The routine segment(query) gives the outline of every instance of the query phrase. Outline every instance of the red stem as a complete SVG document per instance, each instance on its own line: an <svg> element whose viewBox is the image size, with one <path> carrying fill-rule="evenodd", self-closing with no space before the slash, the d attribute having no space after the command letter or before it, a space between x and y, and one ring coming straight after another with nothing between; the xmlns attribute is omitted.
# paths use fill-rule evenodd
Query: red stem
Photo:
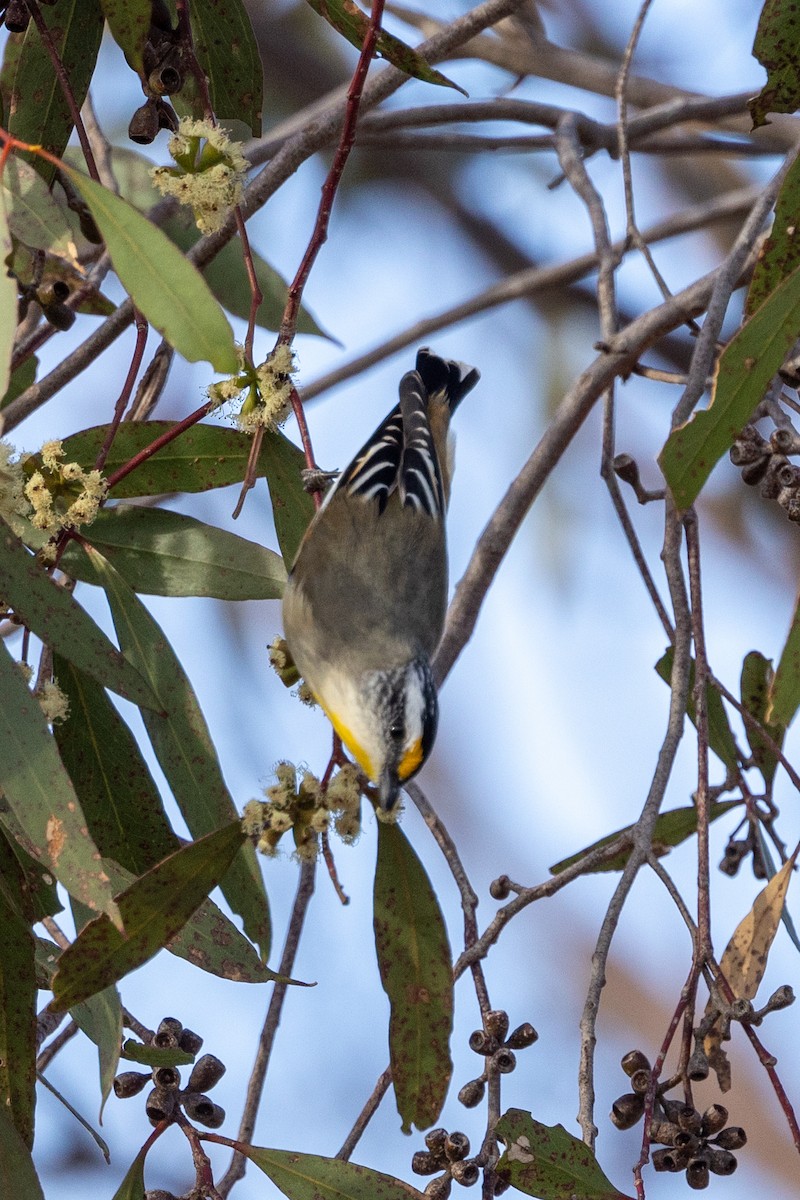
<svg viewBox="0 0 800 1200"><path fill-rule="evenodd" d="M101 472L105 464L131 394L136 377L140 368L147 339L149 326L139 311L135 310L134 317L137 333L136 342L133 355L124 385L116 404L112 420L96 459L95 469Z"/></svg>
<svg viewBox="0 0 800 1200"><path fill-rule="evenodd" d="M197 423L217 406L211 401L207 401L196 410L141 450L108 478L108 488L109 492L123 479L162 448L180 436L183 432Z"/></svg>
<svg viewBox="0 0 800 1200"><path fill-rule="evenodd" d="M45 48L51 60L60 87L67 103L81 147L89 174L93 180L99 182L99 175L94 157L70 81L40 10L36 0L26 0L26 4Z"/></svg>

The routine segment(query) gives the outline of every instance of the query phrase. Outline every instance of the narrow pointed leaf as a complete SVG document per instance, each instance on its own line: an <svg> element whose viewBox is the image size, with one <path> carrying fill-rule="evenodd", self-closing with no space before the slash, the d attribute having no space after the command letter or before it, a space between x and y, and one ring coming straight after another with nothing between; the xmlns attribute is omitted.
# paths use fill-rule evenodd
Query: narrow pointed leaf
<svg viewBox="0 0 800 1200"><path fill-rule="evenodd" d="M114 566L137 593L166 596L208 596L228 600L273 599L282 595L286 577L283 561L276 553L230 532L181 514L161 509L120 504L106 509L93 524L87 538ZM62 560L63 569L82 581L96 584L100 582L80 548L72 547Z"/></svg>
<svg viewBox="0 0 800 1200"><path fill-rule="evenodd" d="M64 257L74 257L76 253L73 219L65 202L59 203L40 173L18 156L11 156L6 165L2 177L10 231L28 247L38 248Z"/></svg>
<svg viewBox="0 0 800 1200"><path fill-rule="evenodd" d="M236 119L247 123L254 137L260 136L263 93L263 72L257 44L247 10L241 0L193 0L189 10L195 50L199 61L208 78L212 105L216 117L221 120Z"/></svg>
<svg viewBox="0 0 800 1200"><path fill-rule="evenodd" d="M693 504L716 463L729 449L751 417L797 336L800 325L800 266L776 288L731 340L720 358L716 372L712 400L708 408L695 413L689 421L672 432L659 455L659 461L678 508L685 509Z"/></svg>
<svg viewBox="0 0 800 1200"><path fill-rule="evenodd" d="M13 1123L7 1110L0 1106L0 1192L3 1196L24 1198L24 1200L44 1200L44 1196L29 1149Z"/></svg>
<svg viewBox="0 0 800 1200"><path fill-rule="evenodd" d="M112 496L117 499L186 492L195 493L240 483L244 478L253 438L236 430L203 423L198 423L164 446L113 487ZM126 422L119 426L107 460L105 472L109 476L175 426L172 421L150 421L143 423ZM304 463L302 454L283 434L267 431L255 469L257 477L266 477L286 469L285 463L290 463L294 470L296 488L307 497L313 513L313 505L301 485L299 472ZM63 440L66 460L77 462L87 470L92 467L109 428L106 424L84 430Z"/></svg>
<svg viewBox="0 0 800 1200"><path fill-rule="evenodd" d="M22 620L44 643L83 669L100 683L137 704L151 706L157 703L154 693L138 671L125 658L68 591L54 583L40 564L25 548L6 523L0 518L0 595Z"/></svg>
<svg viewBox="0 0 800 1200"><path fill-rule="evenodd" d="M110 1164L110 1152L107 1144L100 1134L91 1124L47 1078L40 1070L37 1074L38 1081L53 1095L95 1142L103 1155L107 1164Z"/></svg>
<svg viewBox="0 0 800 1200"><path fill-rule="evenodd" d="M63 1011L98 993L150 959L181 927L220 880L245 840L237 821L183 848L164 860L134 883L117 898L124 922L124 935L103 915L85 927L72 945L60 955L53 983L54 998L50 1005L54 1011Z"/></svg>
<svg viewBox="0 0 800 1200"><path fill-rule="evenodd" d="M397 37L381 29L376 44L376 53L410 76L432 84L453 88L466 95L464 90L430 65L424 57ZM352 0L308 0L310 6L353 45L361 49L369 24L367 16Z"/></svg>
<svg viewBox="0 0 800 1200"><path fill-rule="evenodd" d="M6 268L6 259L11 254L12 246L3 195L0 195L0 396L6 397L11 380L11 362L17 319L17 283L8 274Z"/></svg>
<svg viewBox="0 0 800 1200"><path fill-rule="evenodd" d="M77 171L69 168L67 174L88 205L102 235L119 279L145 317L183 357L190 361L208 361L221 373L232 374L238 370L238 357L230 325L202 276L161 230L151 223L126 201Z"/></svg>
<svg viewBox="0 0 800 1200"><path fill-rule="evenodd" d="M433 889L422 865L399 826L382 823L378 827L378 856L374 887L374 928L381 980L391 1005L389 1039L393 1084L404 1131L409 1133L412 1123L420 1129L430 1126L441 1112L453 1070L449 1047L453 1016L453 979L450 949L445 924Z"/></svg>
<svg viewBox="0 0 800 1200"><path fill-rule="evenodd" d="M0 400L0 411L25 390L35 381L39 360L35 355L31 355L12 371L8 380L5 392ZM16 318L16 288L14 288L14 310L11 309L2 279L0 279L0 290L4 298L0 308L0 330L4 330L4 338L15 331L13 322ZM10 350L3 339L3 356L8 352L10 359ZM3 251L0 247L0 256ZM9 362L4 357L3 361Z"/></svg>
<svg viewBox="0 0 800 1200"><path fill-rule="evenodd" d="M654 854L659 857L664 856L674 847L691 837L697 830L697 810L693 805L666 811L660 814L655 823L651 843ZM558 862L549 868L552 875L556 875L578 862L597 849L614 841L622 834L630 834L630 844L611 858L604 859L586 873L597 873L623 870L633 847L633 837L635 826L630 825L605 836L576 853ZM709 812L709 820L713 821L739 805L741 801L712 802Z"/></svg>
<svg viewBox="0 0 800 1200"><path fill-rule="evenodd" d="M73 129L70 109L53 68L52 61L32 20L24 34L11 34L7 41L0 82L4 110L7 115L8 132L25 142L40 145L59 157L66 146ZM42 6L41 11L55 49L66 71L78 109L83 105L94 70L103 32L103 15L98 0L59 0L59 4ZM31 162L47 181L53 178L55 168L43 159L30 157Z"/></svg>
<svg viewBox="0 0 800 1200"><path fill-rule="evenodd" d="M113 1081L118 1071L122 1038L122 1003L117 989L111 986L72 1008L70 1014L82 1031L97 1046L101 1093L100 1118L102 1124L102 1112L113 1086Z"/></svg>
<svg viewBox="0 0 800 1200"><path fill-rule="evenodd" d="M770 693L774 678L772 663L757 651L751 651L745 657L742 667L740 689L742 705L765 727L766 731L778 747L782 746L785 730L781 724L768 724L766 716ZM777 767L777 758L759 733L745 724L746 736L756 764L763 776L767 787L772 783Z"/></svg>
<svg viewBox="0 0 800 1200"><path fill-rule="evenodd" d="M800 157L792 165L784 180L777 198L773 224L755 265L746 300L745 311L747 316L751 316L781 282L800 264L800 239L796 237L797 215L800 210Z"/></svg>
<svg viewBox="0 0 800 1200"><path fill-rule="evenodd" d="M10 811L2 816L3 822L31 855L46 866L68 891L94 910L109 913L116 922L120 919L108 879L101 867L97 847L89 835L77 796L58 754L55 743L38 703L29 690L4 644L0 641L0 787Z"/></svg>
<svg viewBox="0 0 800 1200"><path fill-rule="evenodd" d="M237 1148L266 1175L289 1200L422 1200L421 1193L406 1183L377 1171L353 1163L315 1155L239 1144Z"/></svg>
<svg viewBox="0 0 800 1200"><path fill-rule="evenodd" d="M146 1149L142 1149L137 1155L126 1174L120 1186L115 1193L112 1200L144 1200L145 1195L144 1174L144 1166L146 1154Z"/></svg>
<svg viewBox="0 0 800 1200"><path fill-rule="evenodd" d="M560 1125L549 1127L535 1120L525 1111L511 1108L501 1117L494 1130L506 1148L496 1168L499 1176L519 1191L542 1200L610 1200L630 1200L607 1179L590 1148Z"/></svg>
<svg viewBox="0 0 800 1200"><path fill-rule="evenodd" d="M30 1148L33 1143L36 1065L36 1006L37 990L35 968L35 944L28 925L0 894L0 1108L13 1122L23 1142Z"/></svg>
<svg viewBox="0 0 800 1200"><path fill-rule="evenodd" d="M800 704L800 599L795 610L790 628L770 689L766 717L769 722L787 728L792 721Z"/></svg>
<svg viewBox="0 0 800 1200"><path fill-rule="evenodd" d="M55 667L59 683L70 700L70 718L55 730L59 748L79 796L90 831L101 852L115 892L126 889L135 879L179 848L179 840L169 825L157 790L134 737L101 687L63 660L56 660ZM272 977L251 944L212 900L205 900L165 948L211 974L241 982L263 982Z"/></svg>
<svg viewBox="0 0 800 1200"><path fill-rule="evenodd" d="M720 960L720 968L737 998L751 1000L755 997L766 967L769 953L783 914L786 894L794 870L796 851L772 877L756 898L750 910L736 928ZM722 1092L730 1090L732 1080L730 1063L723 1045L722 1031L717 1020L704 1039L703 1048ZM713 1012L710 1000L703 1015L707 1017Z"/></svg>
<svg viewBox="0 0 800 1200"><path fill-rule="evenodd" d="M709 743L710 747L726 766L734 771L738 765L736 747L723 702L718 692L708 684L706 690L706 705ZM656 671L668 685L671 681L674 652L670 646L655 667ZM695 666L693 661L690 666L689 687L686 710L691 722L696 725L696 712L693 693L695 676Z"/></svg>
<svg viewBox="0 0 800 1200"><path fill-rule="evenodd" d="M191 1065L196 1060L196 1054L182 1050L178 1047L162 1047L154 1045L146 1045L127 1038L122 1046L121 1057L126 1061L130 1061L152 1068L163 1067L177 1067Z"/></svg>
<svg viewBox="0 0 800 1200"><path fill-rule="evenodd" d="M144 722L155 752L193 837L200 837L235 817L237 812L224 781L208 729L191 685L160 627L112 565L91 546L87 551L94 568L103 578L120 644L157 693L161 705L159 713L142 710ZM265 889L253 848L248 842L220 884L227 901L243 919L245 932L260 948L265 961L268 956L270 940L270 919Z"/></svg>
<svg viewBox="0 0 800 1200"><path fill-rule="evenodd" d="M771 112L791 113L800 108L800 56L798 52L797 10L792 0L765 0L761 11L752 53L767 71L768 79L761 92L748 102L754 128L768 124L767 114Z"/></svg>
<svg viewBox="0 0 800 1200"><path fill-rule="evenodd" d="M153 5L151 0L100 0L105 17L114 40L123 52L128 63L139 75L143 76L143 63L142 56L149 32Z"/></svg>

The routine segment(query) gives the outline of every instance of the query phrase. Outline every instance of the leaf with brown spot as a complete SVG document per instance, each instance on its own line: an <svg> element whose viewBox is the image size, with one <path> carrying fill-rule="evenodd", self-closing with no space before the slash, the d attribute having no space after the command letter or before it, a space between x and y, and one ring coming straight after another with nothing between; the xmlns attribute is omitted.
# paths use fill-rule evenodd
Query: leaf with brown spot
<svg viewBox="0 0 800 1200"><path fill-rule="evenodd" d="M744 657L741 675L740 688L741 701L745 709L763 725L767 733L778 747L782 746L786 730L781 723L768 723L766 716L774 675L771 662L757 651L751 651ZM756 765L763 775L766 785L770 785L776 772L778 760L761 735L745 722L745 732Z"/></svg>
<svg viewBox="0 0 800 1200"><path fill-rule="evenodd" d="M766 715L768 722L787 728L793 719L800 704L800 600L798 600L787 637L770 687Z"/></svg>
<svg viewBox="0 0 800 1200"><path fill-rule="evenodd" d="M769 952L782 917L785 899L797 855L795 851L757 896L750 910L736 928L720 960L720 968L737 998L752 1000L755 996L766 968ZM730 1071L721 1042L721 1035L716 1024L705 1038L704 1048L712 1067L716 1072L721 1091L730 1089ZM707 1017L713 1010L713 1003L710 999L704 1012Z"/></svg>
<svg viewBox="0 0 800 1200"><path fill-rule="evenodd" d="M707 408L696 412L688 422L672 431L659 455L659 462L678 508L684 510L693 504L716 463L726 453L749 420L763 396L770 381L779 369L800 328L800 267L796 267L775 289L746 322L727 345L717 365L711 402Z"/></svg>
<svg viewBox="0 0 800 1200"><path fill-rule="evenodd" d="M89 834L78 797L63 765L39 704L26 685L4 643L0 639L0 787L9 808L0 817L7 831L22 845L23 849L52 873L70 893L94 910L108 913L117 922L121 920L109 880L102 867L98 848Z"/></svg>
<svg viewBox="0 0 800 1200"><path fill-rule="evenodd" d="M378 824L378 855L374 887L374 929L381 980L391 1005L389 1036L393 1085L404 1132L409 1132L412 1124L423 1130L440 1116L453 1070L449 1047L453 1017L453 980L451 954L445 923L434 891L421 863L398 825Z"/></svg>
<svg viewBox="0 0 800 1200"><path fill-rule="evenodd" d="M116 898L124 921L125 934L121 934L104 915L97 918L84 928L70 947L61 954L53 981L54 997L50 1005L52 1011L64 1011L100 992L146 962L176 934L220 880L245 841L239 821L235 821L172 854L136 881Z"/></svg>
<svg viewBox="0 0 800 1200"><path fill-rule="evenodd" d="M544 1200L630 1200L607 1179L590 1148L560 1125L549 1127L534 1119L530 1113L517 1109L509 1109L503 1114L495 1127L495 1132L506 1148L496 1167L498 1175L519 1191Z"/></svg>
<svg viewBox="0 0 800 1200"><path fill-rule="evenodd" d="M3 1186L3 1195L28 1200L44 1200L44 1196L29 1149L23 1140L5 1108L0 1105L0 1181Z"/></svg>
<svg viewBox="0 0 800 1200"><path fill-rule="evenodd" d="M358 1164L310 1154L256 1147L239 1143L236 1148L266 1174L278 1189L291 1200L423 1200L421 1193L405 1182Z"/></svg>
<svg viewBox="0 0 800 1200"><path fill-rule="evenodd" d="M429 64L423 56L400 39L381 28L376 43L376 53L410 76L432 84L449 87L468 95L462 88ZM369 24L368 18L353 0L308 0L309 5L355 47L361 49Z"/></svg>
<svg viewBox="0 0 800 1200"><path fill-rule="evenodd" d="M54 582L34 556L30 554L6 523L0 517L0 594L4 601L43 642L85 671L100 683L140 706L157 707L158 701L152 690L138 671L120 652L69 592Z"/></svg>
<svg viewBox="0 0 800 1200"><path fill-rule="evenodd" d="M773 225L759 254L748 291L745 307L746 316L752 315L774 290L800 263L800 157L792 165L784 180L776 201Z"/></svg>
<svg viewBox="0 0 800 1200"><path fill-rule="evenodd" d="M800 11L795 0L765 0L760 16L752 53L767 71L767 82L761 92L748 102L754 128L768 124L766 114L770 112L792 113L800 106Z"/></svg>

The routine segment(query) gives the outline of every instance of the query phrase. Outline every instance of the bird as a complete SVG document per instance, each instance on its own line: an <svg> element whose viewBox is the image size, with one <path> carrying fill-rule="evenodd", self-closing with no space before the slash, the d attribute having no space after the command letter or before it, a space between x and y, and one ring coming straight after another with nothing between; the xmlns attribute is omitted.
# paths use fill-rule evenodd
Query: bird
<svg viewBox="0 0 800 1200"><path fill-rule="evenodd" d="M297 668L342 741L377 789L378 806L388 813L395 807L402 787L424 764L433 746L438 722L438 702L431 664L444 629L448 588L448 569L445 521L453 468L453 442L449 429L452 413L481 377L477 368L440 357L424 346L417 352L415 368L401 377L397 404L331 486L304 535L288 577L283 599L285 641Z"/></svg>

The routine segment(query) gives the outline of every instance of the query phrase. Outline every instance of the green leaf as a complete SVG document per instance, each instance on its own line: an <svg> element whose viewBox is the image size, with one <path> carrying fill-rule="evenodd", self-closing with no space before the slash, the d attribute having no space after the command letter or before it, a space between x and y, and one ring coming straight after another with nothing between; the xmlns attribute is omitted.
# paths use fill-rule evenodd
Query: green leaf
<svg viewBox="0 0 800 1200"><path fill-rule="evenodd" d="M36 1064L36 1007L37 989L35 967L35 943L27 924L0 892L0 1109L11 1118L23 1142L30 1148L33 1144ZM17 1193L3 1190L2 1194L11 1196Z"/></svg>
<svg viewBox="0 0 800 1200"><path fill-rule="evenodd" d="M185 492L195 493L243 482L252 442L251 436L228 428L198 423L164 446L113 487L113 497L117 499ZM175 421L148 421L143 423L125 422L119 427L107 459L105 473L110 476L158 438L175 428ZM302 488L300 470L304 464L302 453L281 433L266 431L256 466L257 477L293 471L293 482L299 496L305 496L313 514L313 504ZM87 470L92 468L109 429L106 424L84 430L62 441L67 461L76 461Z"/></svg>
<svg viewBox="0 0 800 1200"><path fill-rule="evenodd" d="M266 1174L280 1191L291 1200L422 1200L421 1193L406 1183L377 1171L349 1162L303 1153L237 1144L237 1149Z"/></svg>
<svg viewBox="0 0 800 1200"><path fill-rule="evenodd" d="M376 54L388 61L408 75L428 83L453 88L467 96L463 89L430 65L424 57L397 37L381 29L376 44ZM307 0L312 8L353 45L361 49L369 24L368 18L353 0Z"/></svg>
<svg viewBox="0 0 800 1200"><path fill-rule="evenodd" d="M792 165L784 180L775 205L775 216L769 235L764 243L754 269L745 304L745 315L751 316L783 280L800 265L800 239L796 237L797 215L800 210L800 157Z"/></svg>
<svg viewBox="0 0 800 1200"><path fill-rule="evenodd" d="M160 1067L178 1067L192 1064L195 1060L196 1055L176 1047L162 1047L154 1045L146 1045L127 1038L122 1046L121 1058L153 1068Z"/></svg>
<svg viewBox="0 0 800 1200"><path fill-rule="evenodd" d="M213 293L226 310L246 321L249 317L251 298L250 284L244 261L241 242L233 238L203 269L204 276ZM263 298L256 315L257 325L275 331L279 329L288 293L288 286L283 276L250 246L256 276ZM179 215L164 223L164 231L185 253L199 240L199 232L194 224L187 224ZM301 305L297 328L298 332L333 339L318 323L308 309Z"/></svg>
<svg viewBox="0 0 800 1200"><path fill-rule="evenodd" d="M0 194L0 395L4 396L3 405L10 401L6 398L11 380L11 364L15 333L17 325L17 284L8 274L6 268L6 261L12 250L12 246L5 207L4 197Z"/></svg>
<svg viewBox="0 0 800 1200"><path fill-rule="evenodd" d="M19 156L10 156L3 173L3 187L8 213L9 228L15 237L29 247L38 248L63 257L74 258L76 235L73 220L65 202L58 202L40 173Z"/></svg>
<svg viewBox="0 0 800 1200"><path fill-rule="evenodd" d="M63 1011L98 993L147 961L177 932L224 875L245 840L238 820L172 854L136 881L117 898L125 929L124 935L103 914L84 928L70 947L61 953L53 981L54 998L50 1006L53 1011Z"/></svg>
<svg viewBox="0 0 800 1200"><path fill-rule="evenodd" d="M121 1001L117 989L111 986L73 1007L70 1014L82 1031L97 1047L101 1090L100 1119L106 1102L112 1090L114 1078L117 1074L121 1048L123 1022Z"/></svg>
<svg viewBox="0 0 800 1200"><path fill-rule="evenodd" d="M168 823L157 790L133 736L103 690L88 677L60 658L54 663L58 681L70 700L70 719L55 729L63 761L71 776L83 808L88 828L99 848L114 891L124 890L133 880L179 848L180 843ZM166 948L172 953L215 975L242 982L263 982L272 977L251 944L211 900L205 900Z"/></svg>
<svg viewBox="0 0 800 1200"><path fill-rule="evenodd" d="M727 767L732 770L739 769L735 743L722 699L716 689L707 684L706 689L706 704L709 746ZM674 656L673 648L669 647L654 668L667 685L671 683L672 668ZM692 722L696 727L696 712L693 692L695 679L695 665L693 660L690 665L689 683L686 712Z"/></svg>
<svg viewBox="0 0 800 1200"><path fill-rule="evenodd" d="M4 521L0 518L0 595L30 630L55 651L63 655L105 686L139 705L152 706L158 703L154 693L136 669L123 656L69 592L55 583L36 559L26 549Z"/></svg>
<svg viewBox="0 0 800 1200"><path fill-rule="evenodd" d="M518 1190L541 1200L622 1200L630 1200L613 1186L602 1171L591 1149L560 1125L549 1127L535 1120L525 1111L513 1108L506 1111L497 1123L494 1131L506 1147L496 1169L501 1178Z"/></svg>
<svg viewBox="0 0 800 1200"><path fill-rule="evenodd" d="M740 689L742 705L766 728L767 733L778 746L782 747L785 729L781 724L767 724L766 715L774 674L771 660L767 659L758 651L751 651L745 657L742 667ZM759 733L745 723L745 732L756 765L763 775L767 787L771 786L777 767L777 759Z"/></svg>
<svg viewBox="0 0 800 1200"><path fill-rule="evenodd" d="M0 788L10 811L0 815L3 823L15 837L21 836L23 847L54 874L70 892L94 911L104 911L119 920L119 913L107 878L101 868L97 847L89 835L77 796L59 757L55 743L38 703L27 687L4 643L0 640Z"/></svg>
<svg viewBox="0 0 800 1200"><path fill-rule="evenodd" d="M398 825L378 824L378 856L374 887L374 928L381 980L391 1006L389 1037L393 1084L404 1133L414 1124L420 1129L431 1126L442 1110L452 1072L449 1044L453 1017L453 979L450 949L445 925L434 890L418 858Z"/></svg>
<svg viewBox="0 0 800 1200"><path fill-rule="evenodd" d="M37 1072L37 1079L63 1106L94 1140L104 1157L107 1164L110 1164L110 1152L107 1144L99 1133L91 1124L48 1079L42 1072Z"/></svg>
<svg viewBox="0 0 800 1200"><path fill-rule="evenodd" d="M769 383L780 367L800 328L800 266L778 286L731 340L719 360L715 378L712 400L708 408L695 413L687 423L672 431L659 456L659 461L678 508L686 509L694 502L717 461L730 447L752 416Z"/></svg>
<svg viewBox="0 0 800 1200"><path fill-rule="evenodd" d="M195 695L179 661L157 623L112 565L90 546L87 551L98 574L102 575L118 637L127 655L140 668L157 693L162 708L156 714L142 709L143 720L157 757L193 837L199 837L238 815L226 786L209 733ZM243 918L245 933L258 944L266 960L271 938L269 912L263 882L253 848L248 842L220 885L231 908Z"/></svg>
<svg viewBox="0 0 800 1200"><path fill-rule="evenodd" d="M113 39L123 52L130 67L142 77L144 73L143 62L143 52L150 28L153 5L151 0L100 0L101 5Z"/></svg>
<svg viewBox="0 0 800 1200"><path fill-rule="evenodd" d="M303 538L315 514L314 502L303 486L301 473L306 465L302 451L288 440L267 434L263 440L259 463L263 461L272 504L274 522L279 545L287 570L291 569Z"/></svg>
<svg viewBox="0 0 800 1200"><path fill-rule="evenodd" d="M257 44L248 13L240 0L191 0L190 19L195 50L199 63L208 77L212 106L216 117L221 120L236 119L247 123L254 137L260 137L263 96L263 72Z"/></svg>
<svg viewBox="0 0 800 1200"><path fill-rule="evenodd" d="M161 230L151 223L126 201L77 171L67 167L67 175L86 201L103 237L115 271L126 290L146 318L180 354L190 361L208 360L219 373L231 375L238 370L238 357L230 325L199 272L180 252Z"/></svg>
<svg viewBox="0 0 800 1200"><path fill-rule="evenodd" d="M115 1193L112 1200L144 1200L145 1195L144 1186L144 1164L147 1151L150 1146L145 1146L134 1159L120 1186Z"/></svg>
<svg viewBox="0 0 800 1200"><path fill-rule="evenodd" d="M63 909L57 893L56 881L53 875L23 849L17 841L0 825L0 897L26 921L28 925L33 925L47 916L54 916Z"/></svg>
<svg viewBox="0 0 800 1200"><path fill-rule="evenodd" d="M800 704L800 601L798 601L787 638L770 689L766 717L769 722L786 729L793 719Z"/></svg>
<svg viewBox="0 0 800 1200"><path fill-rule="evenodd" d="M760 16L752 53L767 71L767 82L759 95L747 102L755 129L767 123L766 114L770 112L793 113L800 105L800 27L796 5L792 0L765 0Z"/></svg>
<svg viewBox="0 0 800 1200"><path fill-rule="evenodd" d="M53 663L56 679L69 701L69 718L55 727L54 732L61 757L78 795L89 831L103 857L112 859L134 875L142 874L179 847L179 841L167 820L159 793L132 733L102 687L66 660L56 656Z"/></svg>
<svg viewBox="0 0 800 1200"><path fill-rule="evenodd" d="M71 113L53 68L52 61L32 20L24 34L10 34L7 40L0 85L8 132L25 142L40 145L55 155L60 157L74 128ZM78 109L83 105L95 67L104 25L103 15L98 0L60 0L56 6L42 6L41 12L55 48L68 76ZM51 181L56 169L43 159L27 156L45 180Z"/></svg>
<svg viewBox="0 0 800 1200"><path fill-rule="evenodd" d="M88 532L88 538L138 593L166 596L208 596L228 600L275 599L282 595L286 577L283 560L274 552L230 532L204 523L194 518L166 510L122 504L102 511ZM73 546L62 558L63 570L84 582L102 584L81 550Z"/></svg>
<svg viewBox="0 0 800 1200"><path fill-rule="evenodd" d="M7 383L5 392L0 400L0 411L8 405L35 381L39 360L35 355L30 355L17 368L13 370ZM0 330L10 329L13 334L13 324L6 324L10 319L10 307L6 305L0 300ZM4 293L3 275L0 273L0 294ZM14 303L15 307L14 318L16 320L16 289L14 289ZM3 371L0 367L0 379ZM2 249L0 249L0 257L2 257Z"/></svg>
<svg viewBox="0 0 800 1200"><path fill-rule="evenodd" d="M670 849L686 840L697 831L697 809L692 806L665 811L659 815L654 827L651 845L654 853L660 857L666 855ZM576 853L562 860L550 867L551 874L556 875L580 861L589 854L625 834L631 834L630 843L618 853L595 866L588 873L597 873L622 870L628 861L633 844L634 825L629 825L607 835ZM712 802L709 812L709 820L713 821L741 803L741 801Z"/></svg>
<svg viewBox="0 0 800 1200"><path fill-rule="evenodd" d="M44 1195L33 1162L30 1151L4 1108L0 1106L0 1194L10 1197L24 1197L24 1200L44 1200Z"/></svg>

